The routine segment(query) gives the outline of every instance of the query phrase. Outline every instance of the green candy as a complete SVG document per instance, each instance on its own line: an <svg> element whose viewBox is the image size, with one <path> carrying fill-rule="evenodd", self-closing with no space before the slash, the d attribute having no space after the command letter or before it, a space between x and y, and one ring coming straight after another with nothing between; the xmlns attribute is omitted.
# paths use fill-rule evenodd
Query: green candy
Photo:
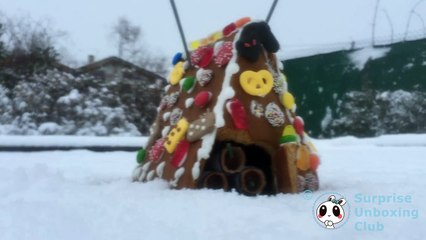
<svg viewBox="0 0 426 240"><path fill-rule="evenodd" d="M193 88L195 85L195 78L192 76L190 76L185 78L182 85L182 89L187 92L190 92Z"/></svg>
<svg viewBox="0 0 426 240"><path fill-rule="evenodd" d="M286 136L282 136L280 139L280 144L283 144L293 142L297 142L297 137L294 135L284 135Z"/></svg>
<svg viewBox="0 0 426 240"><path fill-rule="evenodd" d="M136 159L138 164L142 164L144 162L146 155L146 150L143 148L141 148L137 153Z"/></svg>

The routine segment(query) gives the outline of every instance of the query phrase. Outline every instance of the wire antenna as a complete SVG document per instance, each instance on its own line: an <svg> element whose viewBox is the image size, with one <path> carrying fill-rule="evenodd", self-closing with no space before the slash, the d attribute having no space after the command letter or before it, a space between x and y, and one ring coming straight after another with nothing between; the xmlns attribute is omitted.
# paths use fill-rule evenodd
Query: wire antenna
<svg viewBox="0 0 426 240"><path fill-rule="evenodd" d="M189 52L187 45L186 39L184 33L180 20L176 6L174 0L170 0L171 5L172 7L176 22L177 23L181 38L184 48L186 55L187 60L190 66L192 65L191 62Z"/></svg>
<svg viewBox="0 0 426 240"><path fill-rule="evenodd" d="M274 0L274 1L270 9L266 19L266 22L269 23L270 19L271 18L276 6L278 2L278 0Z"/></svg>

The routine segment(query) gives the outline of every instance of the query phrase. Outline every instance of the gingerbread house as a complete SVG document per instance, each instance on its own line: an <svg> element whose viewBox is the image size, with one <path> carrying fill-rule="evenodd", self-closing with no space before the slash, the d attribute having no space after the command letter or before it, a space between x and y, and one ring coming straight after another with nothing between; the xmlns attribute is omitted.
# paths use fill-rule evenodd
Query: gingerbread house
<svg viewBox="0 0 426 240"><path fill-rule="evenodd" d="M246 195L289 193L318 189L318 179L316 171L319 164L317 152L304 130L304 123L302 118L296 114L296 106L294 98L288 90L286 76L282 73L283 67L275 54L279 49L279 44L265 21L253 21L249 18L243 18L228 25L221 31L216 32L204 39L192 42L189 56L179 53L175 55L172 62L174 66L169 77L165 95L158 109L158 116L152 126L150 138L137 154L137 165L133 173L133 180L144 182L159 178L167 180L172 188L208 188L229 190L234 189Z"/></svg>

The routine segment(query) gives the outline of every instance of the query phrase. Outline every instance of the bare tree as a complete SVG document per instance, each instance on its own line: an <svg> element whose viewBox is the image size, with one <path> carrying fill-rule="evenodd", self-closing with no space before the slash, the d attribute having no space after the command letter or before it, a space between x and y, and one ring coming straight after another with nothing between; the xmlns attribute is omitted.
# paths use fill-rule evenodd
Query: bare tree
<svg viewBox="0 0 426 240"><path fill-rule="evenodd" d="M125 17L121 17L114 26L111 33L115 40L117 48L117 53L119 57L125 59L138 65L148 70L156 73L160 75L165 76L167 70L166 61L165 57L152 54L142 43L142 32L141 27L133 24L127 19Z"/></svg>
<svg viewBox="0 0 426 240"><path fill-rule="evenodd" d="M117 23L114 27L112 32L113 36L115 36L117 44L118 55L120 58L124 58L132 61L134 57L139 54L141 50L141 46L140 42L141 40L142 32L140 27L132 24L126 17L119 18Z"/></svg>

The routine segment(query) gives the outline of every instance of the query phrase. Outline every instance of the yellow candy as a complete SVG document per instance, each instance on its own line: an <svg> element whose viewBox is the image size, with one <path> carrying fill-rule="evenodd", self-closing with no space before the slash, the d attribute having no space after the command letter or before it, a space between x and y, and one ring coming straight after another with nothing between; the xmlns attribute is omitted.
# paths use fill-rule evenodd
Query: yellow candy
<svg viewBox="0 0 426 240"><path fill-rule="evenodd" d="M310 167L310 153L308 149L305 145L301 145L298 150L297 157L296 165L299 170L305 171L309 169Z"/></svg>
<svg viewBox="0 0 426 240"><path fill-rule="evenodd" d="M222 31L218 31L216 32L211 35L213 39L213 41L216 41L222 38L223 37L223 33Z"/></svg>
<svg viewBox="0 0 426 240"><path fill-rule="evenodd" d="M259 96L263 97L264 96L270 92L273 86L273 77L271 73L269 71L265 70L261 70L257 72L256 72L249 70L248 71L244 71L240 76L240 83L244 91L249 94L253 96Z"/></svg>
<svg viewBox="0 0 426 240"><path fill-rule="evenodd" d="M188 121L184 118L182 118L182 119L178 121L177 125L172 129L166 138L166 139L164 146L169 154L170 152L170 154L174 152L178 144L185 136L188 129L189 125Z"/></svg>
<svg viewBox="0 0 426 240"><path fill-rule="evenodd" d="M281 100L283 105L284 105L286 109L293 109L293 108L295 105L295 100L292 94L288 92L284 92L286 93L283 93L282 98Z"/></svg>
<svg viewBox="0 0 426 240"><path fill-rule="evenodd" d="M170 74L169 81L171 85L176 85L182 78L185 72L184 67L184 62L180 61L182 62L179 62L175 65Z"/></svg>
<svg viewBox="0 0 426 240"><path fill-rule="evenodd" d="M190 42L189 47L191 51L198 49L200 45L200 41L198 40Z"/></svg>
<svg viewBox="0 0 426 240"><path fill-rule="evenodd" d="M282 135L284 136L291 135L296 135L296 132L293 126L292 125L288 125L284 128L283 133Z"/></svg>

